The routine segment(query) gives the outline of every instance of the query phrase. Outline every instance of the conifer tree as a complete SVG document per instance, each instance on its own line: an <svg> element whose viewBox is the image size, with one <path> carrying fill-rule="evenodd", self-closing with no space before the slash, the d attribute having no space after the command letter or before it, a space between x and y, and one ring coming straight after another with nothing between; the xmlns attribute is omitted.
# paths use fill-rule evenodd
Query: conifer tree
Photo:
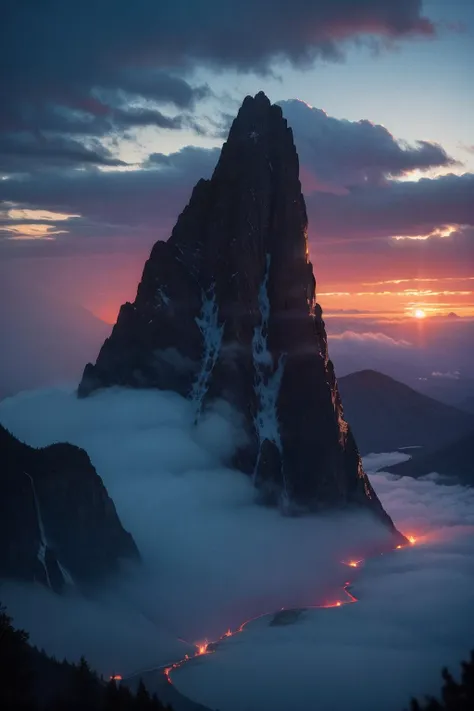
<svg viewBox="0 0 474 711"><path fill-rule="evenodd" d="M142 679L140 679L139 682L135 698L134 709L137 711L149 711L151 704L151 700L150 695L144 684Z"/></svg>
<svg viewBox="0 0 474 711"><path fill-rule="evenodd" d="M72 675L72 680L70 692L71 711L100 711L103 692L97 675L93 672L84 657L81 657L79 664L74 667Z"/></svg>
<svg viewBox="0 0 474 711"><path fill-rule="evenodd" d="M12 618L6 613L6 609L0 604L0 708L4 711L33 711L36 707L34 700L33 677L30 660L30 648L28 644L29 635L24 631L15 629L12 624Z"/></svg>
<svg viewBox="0 0 474 711"><path fill-rule="evenodd" d="M442 672L443 684L441 694L441 701L431 697L427 698L424 704L414 699L411 703L410 711L473 711L474 707L474 651L472 651L469 662L462 662L461 669L461 679L458 684L446 667Z"/></svg>

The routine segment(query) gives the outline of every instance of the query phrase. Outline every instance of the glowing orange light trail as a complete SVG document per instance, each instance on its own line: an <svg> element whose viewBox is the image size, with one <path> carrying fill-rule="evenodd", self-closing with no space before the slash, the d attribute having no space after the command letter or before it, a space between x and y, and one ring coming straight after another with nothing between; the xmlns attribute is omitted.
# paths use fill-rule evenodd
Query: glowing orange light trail
<svg viewBox="0 0 474 711"><path fill-rule="evenodd" d="M343 564L344 564L350 567L356 568L359 567L360 564L363 563L363 559L358 559L360 560L350 560L349 562L343 561L342 560Z"/></svg>
<svg viewBox="0 0 474 711"><path fill-rule="evenodd" d="M214 642L205 641L195 645L196 649L195 653L191 656L186 654L184 658L172 664L164 669L164 674L168 682L172 684L171 672L181 667L186 663L197 657L214 653L218 644L225 639L236 635L244 631L244 628L251 622L268 615L270 613L262 613L243 622L237 629L233 631L229 628L219 639ZM343 601L339 600L318 605L313 605L307 606L303 609L315 609L340 607L349 604L358 603L358 599L347 589L351 586L351 581L346 581L343 587L343 591L347 598ZM364 558L359 560L341 561L347 566L353 568L357 568L364 562ZM406 537L410 545L414 545L417 539L412 534ZM399 549L407 547L406 545L397 545L395 549ZM282 606L281 611L286 610Z"/></svg>
<svg viewBox="0 0 474 711"><path fill-rule="evenodd" d="M195 651L193 655L185 654L183 658L167 666L155 667L131 674L126 677L128 679L135 677L140 673L162 669L167 681L172 685L171 673L197 657L207 655L215 652L218 644L225 639L236 635L242 632L249 623L268 615L269 613L266 612L248 619L240 625L237 629L233 631L229 628L219 639L213 642L204 641L194 645L182 638L178 638L178 640L190 646L195 647ZM339 600L322 604L305 606L303 609L315 609L339 607L359 601L348 589L351 585L351 581L346 581L342 589L347 599L343 601ZM399 549L406 548L416 543L418 539L412 535L406 535L407 543L397 545L394 549ZM364 563L364 559L357 560L343 561L341 562L351 568L357 568ZM114 675L109 678L119 681L123 678L121 675ZM279 611L283 611L287 608L282 607Z"/></svg>

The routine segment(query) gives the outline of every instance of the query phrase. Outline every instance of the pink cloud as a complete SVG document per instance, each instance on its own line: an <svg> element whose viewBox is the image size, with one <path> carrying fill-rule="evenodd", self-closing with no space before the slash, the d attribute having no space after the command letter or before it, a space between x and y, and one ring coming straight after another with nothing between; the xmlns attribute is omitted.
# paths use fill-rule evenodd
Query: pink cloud
<svg viewBox="0 0 474 711"><path fill-rule="evenodd" d="M360 333L346 329L343 333L330 335L328 340L335 341L341 341L349 343L373 343L384 346L393 347L409 348L413 345L408 341L402 339L398 340L391 337L381 332L366 332Z"/></svg>

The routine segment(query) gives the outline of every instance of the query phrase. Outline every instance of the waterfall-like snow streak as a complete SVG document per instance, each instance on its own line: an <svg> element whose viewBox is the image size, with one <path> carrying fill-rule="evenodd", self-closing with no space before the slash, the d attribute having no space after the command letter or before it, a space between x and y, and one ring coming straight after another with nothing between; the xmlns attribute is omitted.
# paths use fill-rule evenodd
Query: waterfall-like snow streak
<svg viewBox="0 0 474 711"><path fill-rule="evenodd" d="M57 560L57 562L58 566L63 578L64 582L68 585L74 586L74 581L69 571Z"/></svg>
<svg viewBox="0 0 474 711"><path fill-rule="evenodd" d="M37 518L38 525L40 536L40 543L37 555L37 557L44 569L47 583L50 588L52 587L46 561L46 556L47 542L39 502L37 496L33 478L26 472L24 472L29 479L31 483Z"/></svg>
<svg viewBox="0 0 474 711"><path fill-rule="evenodd" d="M37 555L38 559L41 563L44 569L47 583L50 588L52 587L46 561L46 551L48 547L47 539L41 512L41 510L33 478L26 472L24 472L29 479L31 483L37 517L38 527L40 534L40 543ZM64 582L70 585L75 585L72 577L68 570L57 560L57 564L62 575Z"/></svg>
<svg viewBox="0 0 474 711"><path fill-rule="evenodd" d="M270 315L270 303L268 295L268 283L270 268L271 256L267 253L265 274L259 290L258 301L261 317L261 323L254 330L252 342L255 373L255 391L257 396L259 407L255 420L255 425L261 447L265 439L274 443L282 453L282 446L279 428L277 408L277 403L284 366L284 354L280 355L275 369L273 356L268 348L268 323ZM284 492L282 496L286 497L286 481L283 476ZM256 474L258 464L258 459L255 471Z"/></svg>
<svg viewBox="0 0 474 711"><path fill-rule="evenodd" d="M202 407L203 399L207 391L209 383L209 379L219 355L222 339L224 324L219 325L218 320L218 306L216 302L215 291L215 287L213 284L206 295L205 291L202 294L202 307L200 317L196 318L196 322L202 335L204 348L200 371L191 391L191 399L196 403L197 409L197 415L199 415Z"/></svg>

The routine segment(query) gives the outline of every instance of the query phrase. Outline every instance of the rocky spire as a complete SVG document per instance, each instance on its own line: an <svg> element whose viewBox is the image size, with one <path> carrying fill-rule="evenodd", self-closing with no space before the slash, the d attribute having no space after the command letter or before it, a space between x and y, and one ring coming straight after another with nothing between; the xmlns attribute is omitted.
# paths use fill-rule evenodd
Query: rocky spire
<svg viewBox="0 0 474 711"><path fill-rule="evenodd" d="M245 98L224 145L212 178L198 182L168 241L156 243L146 264L134 304L123 305L110 337L105 341L95 365L87 364L79 390L80 397L110 385L172 389L194 400L197 416L213 399L224 398L242 414L247 436L247 444L237 454L234 464L253 477L263 499L290 509L312 509L353 504L368 506L391 525L364 473L356 445L344 417L333 366L328 357L327 340L321 309L316 302L314 270L308 258L306 209L299 179L299 163L292 132L278 107L262 93Z"/></svg>

